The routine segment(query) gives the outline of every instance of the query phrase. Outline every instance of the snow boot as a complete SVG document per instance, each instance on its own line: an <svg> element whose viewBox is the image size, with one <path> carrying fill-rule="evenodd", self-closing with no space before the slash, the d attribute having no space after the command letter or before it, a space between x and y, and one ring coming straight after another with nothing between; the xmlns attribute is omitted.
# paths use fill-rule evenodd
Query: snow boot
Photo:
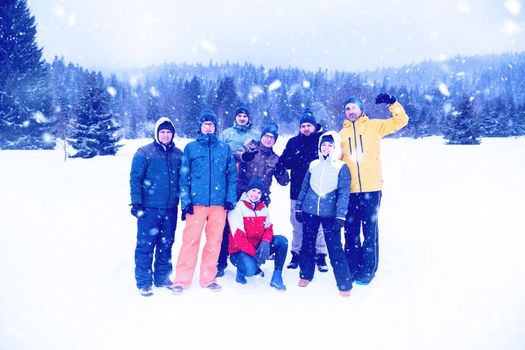
<svg viewBox="0 0 525 350"><path fill-rule="evenodd" d="M140 288L139 291L140 295L144 296L145 297L149 297L153 295L153 292L151 287L143 287L145 288Z"/></svg>
<svg viewBox="0 0 525 350"><path fill-rule="evenodd" d="M287 266L288 269L297 269L299 266L300 262L300 258L299 253L293 252L292 250L291 255L292 253L292 258L290 262Z"/></svg>
<svg viewBox="0 0 525 350"><path fill-rule="evenodd" d="M215 282L211 284L206 287L208 289L214 292L218 292L221 291L222 287L217 283L216 284Z"/></svg>
<svg viewBox="0 0 525 350"><path fill-rule="evenodd" d="M286 291L286 287L283 282L282 279L282 271L275 270L273 274L271 280L270 286L274 287L275 288L280 291Z"/></svg>
<svg viewBox="0 0 525 350"><path fill-rule="evenodd" d="M324 254L317 254L315 258L316 263L319 271L322 272L327 272L328 270L328 266L327 266L325 258L327 256Z"/></svg>
<svg viewBox="0 0 525 350"><path fill-rule="evenodd" d="M247 282L246 278L245 277L239 270L240 269L237 269L236 280L236 282L242 284L246 284Z"/></svg>
<svg viewBox="0 0 525 350"><path fill-rule="evenodd" d="M298 283L299 288L300 287L304 287L308 286L308 285L310 281L306 279L300 279Z"/></svg>

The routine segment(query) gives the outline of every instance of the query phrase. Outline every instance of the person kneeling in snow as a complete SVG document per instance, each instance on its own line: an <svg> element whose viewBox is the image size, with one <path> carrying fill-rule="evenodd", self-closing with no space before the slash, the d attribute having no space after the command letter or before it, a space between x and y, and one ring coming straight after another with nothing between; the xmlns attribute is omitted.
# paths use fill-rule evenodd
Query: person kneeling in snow
<svg viewBox="0 0 525 350"><path fill-rule="evenodd" d="M280 291L287 290L282 280L282 272L288 247L288 240L283 236L273 234L273 226L270 220L268 209L260 199L266 188L261 178L257 177L249 182L246 192L242 194L240 199L234 209L228 213L228 219L230 226L230 232L228 248L232 264L237 267L236 281L241 284L247 284L246 278L257 274L260 265L264 264L270 255L275 253L275 266L270 285Z"/></svg>

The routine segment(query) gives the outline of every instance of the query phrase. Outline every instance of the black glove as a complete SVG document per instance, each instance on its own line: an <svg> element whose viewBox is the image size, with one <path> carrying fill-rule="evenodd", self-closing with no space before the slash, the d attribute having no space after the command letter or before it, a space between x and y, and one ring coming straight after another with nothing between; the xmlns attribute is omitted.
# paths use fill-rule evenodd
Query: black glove
<svg viewBox="0 0 525 350"><path fill-rule="evenodd" d="M270 243L266 241L262 240L264 241L261 241L259 246L254 257L258 265L261 265L265 263L265 262L268 258L270 254Z"/></svg>
<svg viewBox="0 0 525 350"><path fill-rule="evenodd" d="M334 224L334 228L337 233L339 233L344 226L346 221L340 218L336 218Z"/></svg>
<svg viewBox="0 0 525 350"><path fill-rule="evenodd" d="M235 204L234 204L230 202L225 202L224 206L225 210L230 211L228 210L233 210L235 208Z"/></svg>
<svg viewBox="0 0 525 350"><path fill-rule="evenodd" d="M303 220L302 211L295 211L295 217L298 222L302 223Z"/></svg>
<svg viewBox="0 0 525 350"><path fill-rule="evenodd" d="M182 211L181 216L181 220L184 221L186 220L186 216L187 214L192 215L194 214L193 207L193 206L190 202Z"/></svg>
<svg viewBox="0 0 525 350"><path fill-rule="evenodd" d="M131 205L131 209L130 211L133 216L137 218L138 218L142 217L145 213L142 204L138 203L132 203Z"/></svg>
<svg viewBox="0 0 525 350"><path fill-rule="evenodd" d="M396 98L391 95L385 93L381 93L376 97L375 102L377 104L385 103L388 104L393 104L395 101L396 103Z"/></svg>
<svg viewBox="0 0 525 350"><path fill-rule="evenodd" d="M244 162L248 162L254 159L255 156L258 152L258 150L253 150L255 151L244 151L246 152L242 153L241 158Z"/></svg>

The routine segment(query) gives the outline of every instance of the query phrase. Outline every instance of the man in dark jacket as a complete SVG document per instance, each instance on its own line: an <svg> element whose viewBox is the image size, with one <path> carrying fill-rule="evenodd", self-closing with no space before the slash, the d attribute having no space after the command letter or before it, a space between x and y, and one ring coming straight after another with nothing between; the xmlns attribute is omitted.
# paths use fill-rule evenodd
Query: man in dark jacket
<svg viewBox="0 0 525 350"><path fill-rule="evenodd" d="M287 268L297 269L300 262L299 255L302 243L303 230L302 223L297 220L295 216L295 209L296 203L301 187L304 178L307 172L310 162L318 158L318 145L321 127L317 122L311 110L307 109L303 112L300 121L300 133L296 136L289 139L280 159L286 169L291 169L290 199L291 199L290 219L293 229L293 235L291 251L292 255L292 259ZM327 248L321 228L316 241L316 261L319 271L324 272L328 271L325 258L327 254Z"/></svg>
<svg viewBox="0 0 525 350"><path fill-rule="evenodd" d="M273 123L269 123L262 131L260 141L253 141L238 149L235 153L236 158L239 162L239 166L237 182L237 197L240 198L242 194L247 191L248 182L257 177L261 178L265 186L265 190L261 200L267 207L270 202L270 188L274 177L281 186L287 186L290 180L289 174L284 166L279 160L279 156L272 150L278 136L278 126Z"/></svg>
<svg viewBox="0 0 525 350"><path fill-rule="evenodd" d="M183 155L179 181L181 192L182 221L187 219L183 234L183 240L176 267L176 275L172 289L175 294L179 294L191 286L198 257L201 237L204 228L206 240L202 253L199 278L200 286L215 291L221 290L221 286L216 283L217 263L227 211L233 209L236 202L236 180L237 172L234 158L228 145L218 139L216 132L217 118L211 110L206 110L201 113L199 120L200 130L195 141L186 144Z"/></svg>
<svg viewBox="0 0 525 350"><path fill-rule="evenodd" d="M137 219L138 232L135 253L135 272L136 284L142 296L152 296L152 281L156 287L166 287L171 286L170 275L172 271L171 253L177 221L177 208L179 200L179 175L182 153L173 143L174 125L168 118L162 117L156 123L154 135L154 142L138 149L134 155L130 174L131 212ZM152 271L153 256L155 252L155 261Z"/></svg>

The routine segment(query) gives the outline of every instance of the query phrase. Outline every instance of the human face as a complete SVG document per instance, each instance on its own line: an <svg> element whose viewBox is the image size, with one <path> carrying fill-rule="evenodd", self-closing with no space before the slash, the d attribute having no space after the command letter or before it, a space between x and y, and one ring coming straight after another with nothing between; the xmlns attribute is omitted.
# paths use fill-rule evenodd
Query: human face
<svg viewBox="0 0 525 350"><path fill-rule="evenodd" d="M330 142L326 141L322 143L320 147L321 154L326 157L327 156L333 151L334 147L334 145Z"/></svg>
<svg viewBox="0 0 525 350"><path fill-rule="evenodd" d="M203 134L207 134L214 133L215 131L215 125L213 122L209 121L206 121L201 124L201 133Z"/></svg>
<svg viewBox="0 0 525 350"><path fill-rule="evenodd" d="M248 197L251 202L256 203L261 199L262 194L260 190L256 188L255 188L248 190L247 195Z"/></svg>
<svg viewBox="0 0 525 350"><path fill-rule="evenodd" d="M249 121L249 117L247 114L243 113L238 113L235 119L235 120L237 124L242 126L247 125L248 121Z"/></svg>
<svg viewBox="0 0 525 350"><path fill-rule="evenodd" d="M354 122L362 115L362 111L359 107L359 106L353 103L348 103L345 107L344 112L345 110L345 116L349 121Z"/></svg>
<svg viewBox="0 0 525 350"><path fill-rule="evenodd" d="M173 133L169 130L167 129L163 129L158 132L158 134L159 142L165 145L167 145L171 142L173 138Z"/></svg>
<svg viewBox="0 0 525 350"><path fill-rule="evenodd" d="M313 133L315 132L315 126L310 123L302 123L300 126L300 133L306 136L308 136Z"/></svg>
<svg viewBox="0 0 525 350"><path fill-rule="evenodd" d="M261 138L261 142L265 147L270 148L276 143L274 135L271 133L265 133Z"/></svg>

